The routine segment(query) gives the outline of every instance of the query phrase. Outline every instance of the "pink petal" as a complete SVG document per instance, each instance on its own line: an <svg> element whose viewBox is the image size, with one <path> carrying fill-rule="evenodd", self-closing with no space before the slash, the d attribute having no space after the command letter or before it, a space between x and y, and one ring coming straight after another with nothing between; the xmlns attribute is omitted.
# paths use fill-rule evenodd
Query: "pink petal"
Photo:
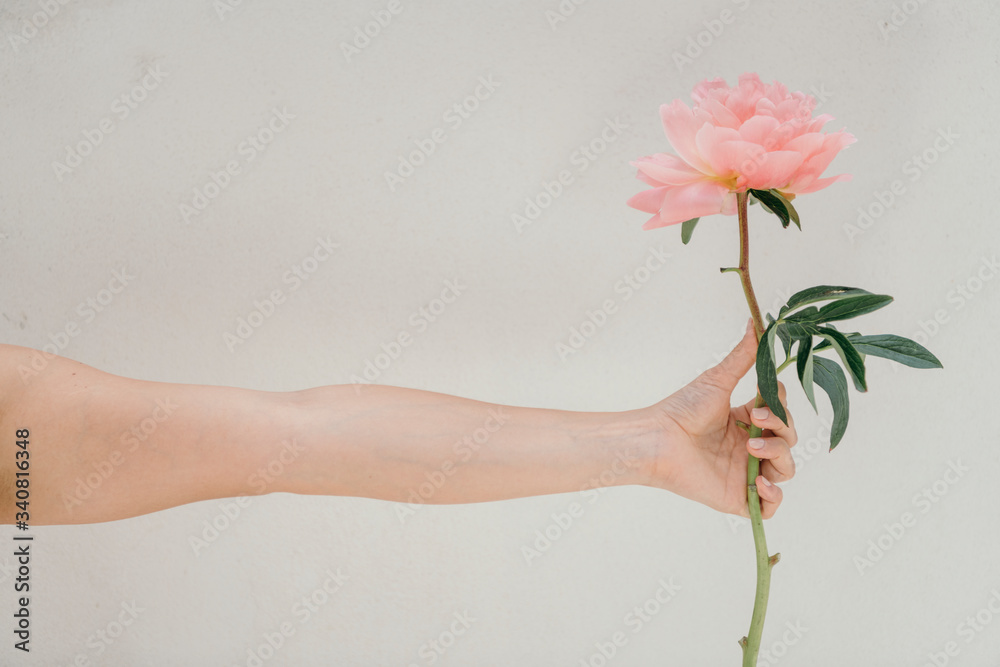
<svg viewBox="0 0 1000 667"><path fill-rule="evenodd" d="M737 196L735 192L729 191L724 197L724 201L721 214L728 215L737 215Z"/></svg>
<svg viewBox="0 0 1000 667"><path fill-rule="evenodd" d="M723 78L716 78L709 80L707 79L697 84L691 94L693 100L699 104L712 97L715 91L728 91L728 86Z"/></svg>
<svg viewBox="0 0 1000 667"><path fill-rule="evenodd" d="M822 114L814 118L810 121L806 128L808 132L819 132L826 123L834 119L834 117L828 114Z"/></svg>
<svg viewBox="0 0 1000 667"><path fill-rule="evenodd" d="M711 173L708 166L698 153L695 146L695 136L698 130L705 124L701 119L697 118L692 110L678 99L668 105L663 105L659 108L666 136L671 145L682 160L693 167L707 174Z"/></svg>
<svg viewBox="0 0 1000 667"><path fill-rule="evenodd" d="M660 211L665 193L669 186L663 186L640 192L633 196L627 201L627 205L633 208L649 213L656 213Z"/></svg>
<svg viewBox="0 0 1000 667"><path fill-rule="evenodd" d="M701 103L703 107L713 115L714 119L714 125L734 129L738 129L741 123L738 117L717 99L708 99Z"/></svg>
<svg viewBox="0 0 1000 667"><path fill-rule="evenodd" d="M696 180L703 179L705 175L701 172L693 168L676 156L661 153L632 163L639 171L653 179L653 185L667 184L672 185L682 185Z"/></svg>
<svg viewBox="0 0 1000 667"><path fill-rule="evenodd" d="M816 179L811 184L804 187L793 190L789 189L787 191L798 195L811 193L823 189L836 182L843 181L848 181L852 179L852 174L841 174L832 177Z"/></svg>
<svg viewBox="0 0 1000 667"><path fill-rule="evenodd" d="M738 130L727 128L718 128L706 123L697 133L695 137L695 145L698 152L708 164L711 175L724 178L730 177L738 164L746 158L748 151L752 151L755 147L742 140ZM761 147L756 147L759 152Z"/></svg>
<svg viewBox="0 0 1000 667"><path fill-rule="evenodd" d="M710 181L702 181L683 186L670 187L665 194L660 211L660 224L652 226L665 226L680 223L692 218L721 213L725 203L725 195L729 193L729 189L718 183ZM651 221L645 223L650 226Z"/></svg>
<svg viewBox="0 0 1000 667"><path fill-rule="evenodd" d="M800 153L792 151L774 151L765 153L756 161L753 168L744 170L747 187L755 189L763 189L780 188L788 184L795 172L803 164L803 157Z"/></svg>
<svg viewBox="0 0 1000 667"><path fill-rule="evenodd" d="M640 180L650 185L655 187L659 187L664 184L660 182L641 171L637 170L636 177ZM629 163L634 166L637 163Z"/></svg>
<svg viewBox="0 0 1000 667"><path fill-rule="evenodd" d="M654 215L643 224L642 229L647 230L665 226L662 222L659 213L657 213Z"/></svg>
<svg viewBox="0 0 1000 667"><path fill-rule="evenodd" d="M852 135L845 133L839 134L825 135L824 140L823 149L819 152L809 157L800 172L800 176L808 176L819 177L837 155L847 146L857 141Z"/></svg>
<svg viewBox="0 0 1000 667"><path fill-rule="evenodd" d="M742 139L764 146L767 138L770 134L780 126L780 121L775 118L768 116L754 116L743 123L739 128L739 134Z"/></svg>
<svg viewBox="0 0 1000 667"><path fill-rule="evenodd" d="M769 98L760 98L755 105L755 114L760 115L775 116L776 106Z"/></svg>
<svg viewBox="0 0 1000 667"><path fill-rule="evenodd" d="M819 152L823 149L825 140L827 135L816 132L796 136L780 147L782 150L795 151L801 153L807 160L811 157Z"/></svg>
<svg viewBox="0 0 1000 667"><path fill-rule="evenodd" d="M778 103L775 112L775 116L779 118L783 121L797 117L802 103L796 99L784 99Z"/></svg>

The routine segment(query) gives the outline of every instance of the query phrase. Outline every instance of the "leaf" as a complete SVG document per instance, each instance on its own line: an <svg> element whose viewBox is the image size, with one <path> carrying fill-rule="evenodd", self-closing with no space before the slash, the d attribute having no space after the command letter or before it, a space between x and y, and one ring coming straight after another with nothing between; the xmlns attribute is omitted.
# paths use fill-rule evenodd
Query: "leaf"
<svg viewBox="0 0 1000 667"><path fill-rule="evenodd" d="M784 424L788 425L787 416L778 396L778 383L776 369L774 361L774 340L776 332L776 324L772 323L767 328L762 336L757 350L756 369L758 388L762 397L774 415L779 417Z"/></svg>
<svg viewBox="0 0 1000 667"><path fill-rule="evenodd" d="M809 306L784 318L784 322L816 322L819 309L814 306Z"/></svg>
<svg viewBox="0 0 1000 667"><path fill-rule="evenodd" d="M864 361L861 355L848 338L838 331L827 327L819 327L819 334L829 341L840 357L844 365L849 371L856 389L860 392L867 392Z"/></svg>
<svg viewBox="0 0 1000 667"><path fill-rule="evenodd" d="M785 328L792 339L800 339L820 334L818 328L811 322L804 322L786 321L781 323L781 326Z"/></svg>
<svg viewBox="0 0 1000 667"><path fill-rule="evenodd" d="M813 348L814 352L832 347L828 339L824 339ZM852 332L844 334L853 344L855 338L862 335L858 332ZM835 329L834 325L826 322L827 328Z"/></svg>
<svg viewBox="0 0 1000 667"><path fill-rule="evenodd" d="M928 350L916 342L906 338L890 334L859 336L851 339L852 343L860 353L886 358L914 368L943 368L942 363Z"/></svg>
<svg viewBox="0 0 1000 667"><path fill-rule="evenodd" d="M790 221L790 216L784 204L784 198L777 197L769 191L762 190L750 189L749 193L755 197L767 210L779 217L781 221L783 228L787 228Z"/></svg>
<svg viewBox="0 0 1000 667"><path fill-rule="evenodd" d="M817 321L822 323L853 318L880 309L893 301L893 296L868 294L845 298L826 305L819 309Z"/></svg>
<svg viewBox="0 0 1000 667"><path fill-rule="evenodd" d="M801 226L799 216L796 210L789 200L781 193L777 189L772 189L768 191L781 201L789 215L791 221L794 222L801 232Z"/></svg>
<svg viewBox="0 0 1000 667"><path fill-rule="evenodd" d="M818 412L813 389L814 361L811 348L812 342L812 337L805 337L798 340L796 365L799 379L805 393L815 411Z"/></svg>
<svg viewBox="0 0 1000 667"><path fill-rule="evenodd" d="M779 320L784 313L795 309L800 306L819 301L835 299L840 299L853 296L872 294L864 289L839 286L832 286L822 285L803 290L791 296L786 305L781 308L779 312Z"/></svg>
<svg viewBox="0 0 1000 667"><path fill-rule="evenodd" d="M681 229L681 239L683 244L688 244L692 236L694 229L700 218L694 218L683 222Z"/></svg>
<svg viewBox="0 0 1000 667"><path fill-rule="evenodd" d="M790 355L792 343L792 337L786 329L783 323L776 328L778 337L779 337L782 343L786 360Z"/></svg>
<svg viewBox="0 0 1000 667"><path fill-rule="evenodd" d="M828 394L833 410L833 421L830 437L830 452L840 443L845 432L849 418L849 399L846 378L839 365L834 361L814 355L814 381Z"/></svg>

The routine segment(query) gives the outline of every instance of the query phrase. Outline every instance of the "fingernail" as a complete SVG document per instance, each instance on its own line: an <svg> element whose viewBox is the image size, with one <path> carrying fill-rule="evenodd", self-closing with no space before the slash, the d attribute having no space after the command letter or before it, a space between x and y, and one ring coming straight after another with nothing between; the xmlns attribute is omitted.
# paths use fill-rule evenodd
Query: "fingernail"
<svg viewBox="0 0 1000 667"><path fill-rule="evenodd" d="M761 420L768 418L768 408L753 408L752 413L753 418Z"/></svg>
<svg viewBox="0 0 1000 667"><path fill-rule="evenodd" d="M765 443L762 438L752 438L749 440L749 444L752 449L756 449L758 450L763 448Z"/></svg>
<svg viewBox="0 0 1000 667"><path fill-rule="evenodd" d="M762 476L761 479L764 485L768 487L772 487L772 482L765 477Z"/></svg>
<svg viewBox="0 0 1000 667"><path fill-rule="evenodd" d="M753 318L751 317L752 318L748 318L746 329L746 333L750 333L752 331L753 327Z"/></svg>

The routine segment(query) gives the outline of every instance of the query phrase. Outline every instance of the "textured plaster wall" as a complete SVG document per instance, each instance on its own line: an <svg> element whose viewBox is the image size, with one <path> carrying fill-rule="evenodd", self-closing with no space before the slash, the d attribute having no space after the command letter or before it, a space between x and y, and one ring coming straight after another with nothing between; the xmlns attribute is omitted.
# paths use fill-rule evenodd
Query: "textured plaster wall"
<svg viewBox="0 0 1000 667"><path fill-rule="evenodd" d="M801 199L802 233L752 210L754 279L763 308L773 311L792 291L818 283L855 285L895 296L893 305L866 318L865 329L919 338L943 360L945 371L915 371L872 359L869 395L853 393L848 435L833 455L825 452L827 402L817 417L793 383L790 401L800 434L798 472L767 532L771 548L784 556L775 572L761 665L994 665L1000 655L1000 508L995 339L1000 326L996 179L999 12L993 2L588 2L354 2L6 0L0 6L0 340L39 349L76 324L61 354L110 372L136 378L278 390L349 382L404 332L412 341L375 380L507 404L598 411L631 409L658 401L716 362L738 340L747 312L736 278L717 271L737 261L735 218L703 219L690 246L681 246L677 227L642 232L643 215L623 203L642 187L628 160L668 150L656 110L703 79L751 71L809 93L859 139L831 167L855 179ZM736 665L752 604L754 569L749 524L654 489L628 487L589 497L569 494L476 505L422 508L401 520L398 505L374 500L277 495L194 504L118 523L35 529L33 652L13 654L13 550L0 548L0 653L3 664L80 665L599 665L616 633L626 638L607 665ZM557 348L609 298L618 308L575 354L561 356ZM628 300L615 286L655 252L670 256ZM569 182L529 225L511 222L565 170ZM435 151L390 187L384 174L429 140ZM460 295L431 321L422 314L450 283ZM242 317L259 323L241 344L226 344ZM275 291L285 298L266 319L252 312ZM574 501L585 509L567 529L552 528ZM380 15L384 24L367 42L357 36ZM310 261L322 243L337 245L329 259ZM753 395L749 379L736 392L740 402ZM545 547L530 563L523 549Z"/></svg>

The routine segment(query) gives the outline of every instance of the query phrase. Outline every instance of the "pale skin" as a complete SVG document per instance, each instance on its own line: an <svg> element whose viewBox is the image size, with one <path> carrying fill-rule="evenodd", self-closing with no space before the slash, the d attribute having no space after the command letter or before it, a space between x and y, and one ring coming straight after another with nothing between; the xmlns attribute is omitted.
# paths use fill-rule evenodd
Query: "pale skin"
<svg viewBox="0 0 1000 667"><path fill-rule="evenodd" d="M790 449L798 440L792 418L787 426L765 409L762 416L750 413L754 400L732 408L729 401L737 383L753 366L758 342L749 326L743 339L723 361L662 401L647 407L621 412L582 412L498 405L429 391L374 385L337 385L290 392L267 392L236 388L143 381L109 374L78 362L18 346L0 345L0 518L5 525L17 521L14 493L16 463L28 460L28 525L83 524L119 520L198 501L278 492L364 497L408 503L463 504L569 492L602 486L641 485L664 489L726 513L747 517L746 468L749 452L762 459L757 485L764 519L773 516L783 497L777 484L793 477L795 468ZM763 447L755 450L736 420L763 427ZM28 429L27 456L16 443L18 429Z"/></svg>

